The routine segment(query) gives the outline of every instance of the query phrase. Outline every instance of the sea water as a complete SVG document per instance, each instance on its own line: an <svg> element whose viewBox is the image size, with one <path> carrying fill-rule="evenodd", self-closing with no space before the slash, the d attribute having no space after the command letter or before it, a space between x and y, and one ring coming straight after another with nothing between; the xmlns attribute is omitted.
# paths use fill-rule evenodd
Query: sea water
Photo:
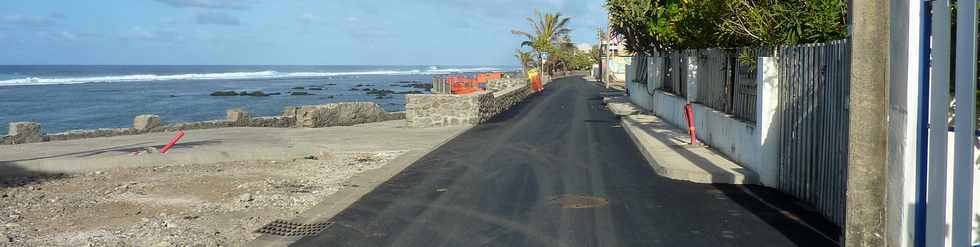
<svg viewBox="0 0 980 247"><path fill-rule="evenodd" d="M42 123L42 132L51 133L75 129L114 128L130 127L134 116L145 114L157 114L165 122L184 122L223 119L227 109L242 108L259 116L279 115L284 107L342 102L364 101L375 102L388 111L404 111L405 98L403 94L393 94L381 99L374 95L368 95L364 88L402 92L415 90L424 91L428 90L401 86L409 84L399 82L412 81L428 83L434 75L496 71L514 71L518 69L511 66L148 66L62 66L58 65L30 66L0 66L0 135L7 133L7 122L29 121ZM238 96L209 96L214 91L259 91L282 94L268 97ZM290 92L307 92L315 95L299 96L289 95ZM324 90L309 90L310 86ZM300 91L294 87L307 88Z"/></svg>

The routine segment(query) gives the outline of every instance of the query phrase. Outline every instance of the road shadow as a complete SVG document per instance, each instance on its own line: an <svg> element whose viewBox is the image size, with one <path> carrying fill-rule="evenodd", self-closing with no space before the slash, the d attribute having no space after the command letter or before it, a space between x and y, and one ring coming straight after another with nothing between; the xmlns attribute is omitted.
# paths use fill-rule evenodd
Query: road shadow
<svg viewBox="0 0 980 247"><path fill-rule="evenodd" d="M714 184L714 187L721 191L729 198L768 224L798 245L804 246L808 245L825 246L841 246L842 229L806 203L772 188L755 185Z"/></svg>
<svg viewBox="0 0 980 247"><path fill-rule="evenodd" d="M62 173L52 173L28 170L14 164L12 162L0 161L0 189L26 186L40 183L45 181L65 178L69 176Z"/></svg>
<svg viewBox="0 0 980 247"><path fill-rule="evenodd" d="M89 150L52 155L34 157L30 158L13 160L0 160L0 164L7 163L14 163L18 162L38 160L54 158L71 157L84 158L106 153L115 152L129 153L151 147L159 149L165 145L146 145L153 142L141 142L139 143L120 145L104 148L93 149ZM202 141L198 141L178 143L171 148L173 149L185 149L199 146L219 144L223 142L222 140L206 140Z"/></svg>
<svg viewBox="0 0 980 247"><path fill-rule="evenodd" d="M717 189L722 194L757 217L794 243L801 246L840 246L842 229L824 216L807 203L772 188L755 185L740 185L715 183L710 185ZM685 146L671 146L671 150L705 171L710 171L718 178L723 181L732 181L736 175L741 175L750 181L759 181L758 175L743 168L734 170L730 172L713 165L711 161ZM639 128L635 128L664 143L688 142L690 138L681 133L658 133L653 129L673 129L681 128L665 121L661 121L654 123L644 123L634 122ZM710 147L697 147L730 160L733 160L723 153Z"/></svg>

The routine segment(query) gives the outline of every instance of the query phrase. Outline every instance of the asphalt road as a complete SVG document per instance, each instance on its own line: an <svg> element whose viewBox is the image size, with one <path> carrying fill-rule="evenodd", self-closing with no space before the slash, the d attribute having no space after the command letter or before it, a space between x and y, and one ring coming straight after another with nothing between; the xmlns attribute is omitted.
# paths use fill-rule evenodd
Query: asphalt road
<svg viewBox="0 0 980 247"><path fill-rule="evenodd" d="M755 186L710 185L671 180L657 176L633 144L614 116L601 106L600 87L577 77L552 82L545 91L487 123L473 128L432 152L368 194L332 219L333 225L319 235L306 237L293 244L297 246L795 246L836 246L840 230L792 199L773 190Z"/></svg>

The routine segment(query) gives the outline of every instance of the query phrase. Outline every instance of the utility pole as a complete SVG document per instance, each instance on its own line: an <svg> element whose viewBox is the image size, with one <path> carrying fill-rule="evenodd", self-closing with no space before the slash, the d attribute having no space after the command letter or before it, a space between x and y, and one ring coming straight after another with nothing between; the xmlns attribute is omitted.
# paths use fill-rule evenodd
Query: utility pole
<svg viewBox="0 0 980 247"><path fill-rule="evenodd" d="M887 125L889 49L890 9L889 0L849 0L849 20L851 45L850 54L850 81L849 114L850 118L848 138L848 168L846 202L846 222L844 228L845 246L885 246L885 218Z"/></svg>

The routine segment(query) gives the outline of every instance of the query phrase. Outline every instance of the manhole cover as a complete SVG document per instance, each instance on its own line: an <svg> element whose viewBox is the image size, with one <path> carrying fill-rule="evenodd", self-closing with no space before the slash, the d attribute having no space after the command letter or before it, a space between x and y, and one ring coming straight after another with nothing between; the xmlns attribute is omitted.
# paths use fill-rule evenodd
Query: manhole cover
<svg viewBox="0 0 980 247"><path fill-rule="evenodd" d="M303 224L281 220L276 220L268 224L257 230L256 233L259 233L282 236L312 236L318 234L332 224L332 222L327 222L307 224Z"/></svg>
<svg viewBox="0 0 980 247"><path fill-rule="evenodd" d="M576 195L561 195L553 200L556 200L561 208L570 208L574 209L581 208L590 208L603 207L608 205L608 199L601 197L590 196Z"/></svg>

